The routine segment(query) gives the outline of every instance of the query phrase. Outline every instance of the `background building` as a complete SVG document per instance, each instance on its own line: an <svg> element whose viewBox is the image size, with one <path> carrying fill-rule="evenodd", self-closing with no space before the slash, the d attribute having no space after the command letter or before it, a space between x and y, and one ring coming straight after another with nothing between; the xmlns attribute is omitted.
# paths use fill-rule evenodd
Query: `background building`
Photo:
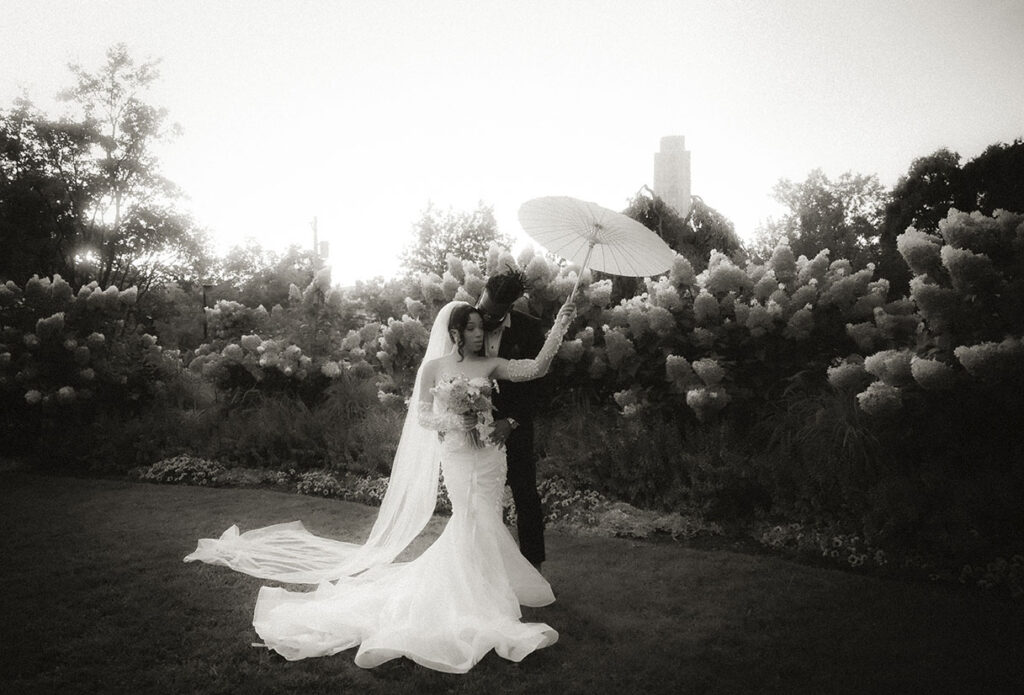
<svg viewBox="0 0 1024 695"><path fill-rule="evenodd" d="M660 143L660 151L654 154L654 193L673 208L683 217L687 215L692 204L691 193L690 154L685 147L685 137L680 135L662 137Z"/></svg>

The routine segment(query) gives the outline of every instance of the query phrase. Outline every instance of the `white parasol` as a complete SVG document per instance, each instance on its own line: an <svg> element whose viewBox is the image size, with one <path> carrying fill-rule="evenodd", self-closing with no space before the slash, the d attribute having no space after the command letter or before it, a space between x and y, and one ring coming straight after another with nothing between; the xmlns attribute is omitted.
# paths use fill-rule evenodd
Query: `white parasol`
<svg viewBox="0 0 1024 695"><path fill-rule="evenodd" d="M639 277L656 275L667 271L673 263L674 252L660 237L640 223L624 215L602 207L594 203L563 196L550 196L529 200L520 207L518 216L525 232L547 250L581 266L570 299L574 297L584 270L588 267L610 274Z"/></svg>

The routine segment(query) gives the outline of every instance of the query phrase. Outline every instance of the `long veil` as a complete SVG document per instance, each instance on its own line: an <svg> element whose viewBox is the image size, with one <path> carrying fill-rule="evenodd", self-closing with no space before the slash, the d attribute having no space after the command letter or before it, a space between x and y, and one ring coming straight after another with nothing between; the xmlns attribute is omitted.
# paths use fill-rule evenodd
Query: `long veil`
<svg viewBox="0 0 1024 695"><path fill-rule="evenodd" d="M196 550L184 558L184 562L199 561L223 565L252 576L284 582L314 584L357 574L373 566L390 563L420 533L431 517L435 508L440 467L440 446L436 433L420 426L416 417L420 391L420 375L424 364L451 351L454 347L448 335L448 323L453 308L463 302L450 302L441 309L434 322L425 354L420 366L395 456L387 489L374 524L366 541L362 545L324 538L311 533L298 521L275 525L240 533L237 526L232 526L217 539L200 539Z"/></svg>

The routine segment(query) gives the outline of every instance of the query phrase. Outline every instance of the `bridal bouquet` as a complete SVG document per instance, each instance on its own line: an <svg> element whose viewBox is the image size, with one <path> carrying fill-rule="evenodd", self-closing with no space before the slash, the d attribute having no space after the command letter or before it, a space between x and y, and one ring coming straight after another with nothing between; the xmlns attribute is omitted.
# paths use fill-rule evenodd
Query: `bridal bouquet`
<svg viewBox="0 0 1024 695"><path fill-rule="evenodd" d="M491 400L492 384L488 378L480 377L471 379L461 375L443 381L430 390L434 398L447 412L460 418L468 415L475 417L476 425L466 432L475 447L480 448L488 441L493 430L492 404Z"/></svg>

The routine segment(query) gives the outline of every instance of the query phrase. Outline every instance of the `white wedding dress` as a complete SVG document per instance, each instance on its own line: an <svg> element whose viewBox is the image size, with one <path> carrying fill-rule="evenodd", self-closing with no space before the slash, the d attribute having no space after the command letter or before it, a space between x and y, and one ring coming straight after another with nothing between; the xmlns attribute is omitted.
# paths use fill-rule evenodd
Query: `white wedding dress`
<svg viewBox="0 0 1024 695"><path fill-rule="evenodd" d="M275 587L261 587L252 623L265 645L290 660L330 655L356 646L355 664L369 668L402 655L426 667L444 672L465 673L490 651L514 662L557 641L558 633L545 623L522 623L520 605L539 607L555 601L550 585L522 555L501 517L506 471L505 451L492 445L476 448L463 433L449 433L439 445L436 433L416 426L413 414L408 415L387 494L370 537L363 546L312 536L297 521L239 534L233 526L218 539L201 539L196 551L184 559L225 565L252 575L289 582L318 583L314 591L297 592ZM406 563L392 561L429 519L436 496L437 459L452 506L452 516L437 540L417 558ZM453 305L448 305L437 317L425 360L447 349L436 339Z"/></svg>

